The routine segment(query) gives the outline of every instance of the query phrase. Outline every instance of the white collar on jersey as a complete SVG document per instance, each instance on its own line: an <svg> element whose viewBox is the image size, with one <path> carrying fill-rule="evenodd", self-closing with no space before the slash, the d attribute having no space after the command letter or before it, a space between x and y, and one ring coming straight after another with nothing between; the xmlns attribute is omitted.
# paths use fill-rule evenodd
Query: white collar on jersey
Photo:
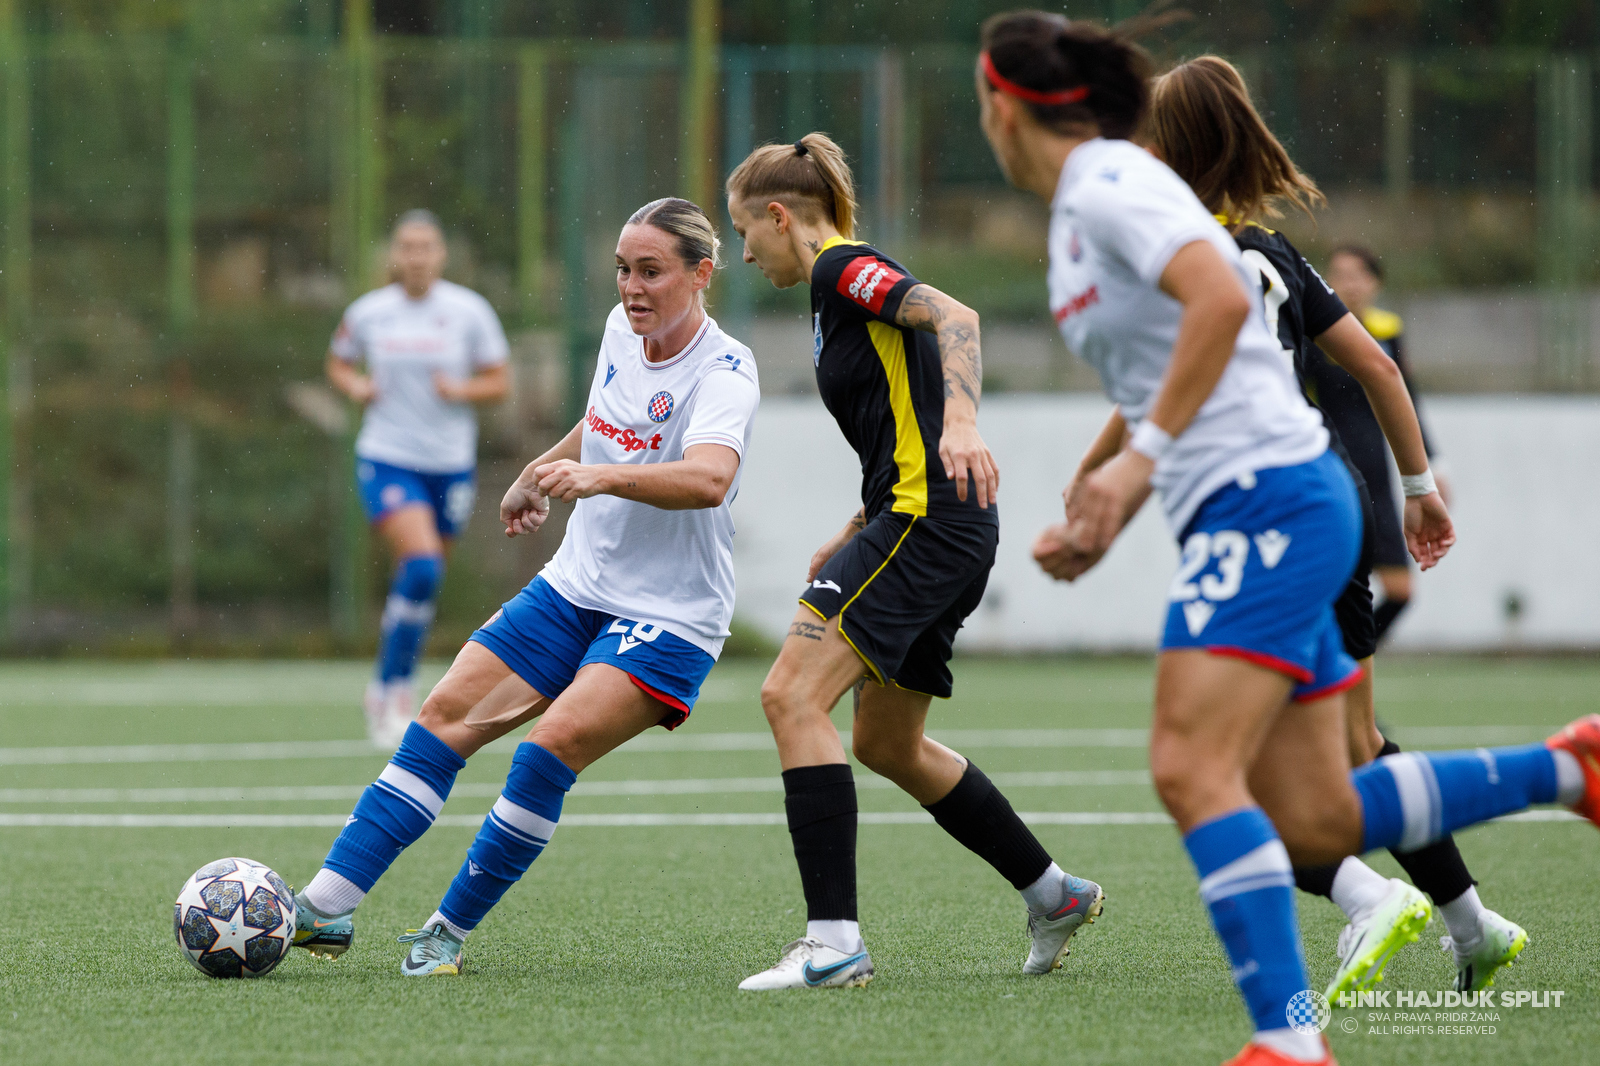
<svg viewBox="0 0 1600 1066"><path fill-rule="evenodd" d="M711 317L706 313L700 328L689 344L676 355L665 361L653 362L646 357L646 339L639 337L639 357L642 365L649 370L663 370L677 365L696 349L707 334L712 323Z"/></svg>

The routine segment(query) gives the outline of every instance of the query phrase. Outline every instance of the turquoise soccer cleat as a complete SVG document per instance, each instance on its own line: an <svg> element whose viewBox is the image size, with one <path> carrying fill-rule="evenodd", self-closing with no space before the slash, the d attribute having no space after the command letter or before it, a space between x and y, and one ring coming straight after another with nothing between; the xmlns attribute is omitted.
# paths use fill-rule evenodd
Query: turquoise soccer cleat
<svg viewBox="0 0 1600 1066"><path fill-rule="evenodd" d="M305 949L316 957L335 960L353 945L353 911L340 915L329 915L316 911L302 892L296 894L296 927L293 946Z"/></svg>
<svg viewBox="0 0 1600 1066"><path fill-rule="evenodd" d="M464 942L456 939L442 922L436 922L431 928L420 930L409 930L398 938L398 942L412 945L407 958L402 961L401 970L405 976L432 976L459 975L461 971Z"/></svg>

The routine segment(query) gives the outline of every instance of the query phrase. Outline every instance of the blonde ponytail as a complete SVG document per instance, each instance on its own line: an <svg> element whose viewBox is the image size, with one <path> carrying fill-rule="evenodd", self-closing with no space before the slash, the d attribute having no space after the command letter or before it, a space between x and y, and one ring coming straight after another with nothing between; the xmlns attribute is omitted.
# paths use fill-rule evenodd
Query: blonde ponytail
<svg viewBox="0 0 1600 1066"><path fill-rule="evenodd" d="M857 203L852 175L842 149L825 133L811 132L791 144L768 144L754 150L729 176L725 185L729 197L741 201L756 199L779 202L806 222L829 221L845 239L853 239Z"/></svg>

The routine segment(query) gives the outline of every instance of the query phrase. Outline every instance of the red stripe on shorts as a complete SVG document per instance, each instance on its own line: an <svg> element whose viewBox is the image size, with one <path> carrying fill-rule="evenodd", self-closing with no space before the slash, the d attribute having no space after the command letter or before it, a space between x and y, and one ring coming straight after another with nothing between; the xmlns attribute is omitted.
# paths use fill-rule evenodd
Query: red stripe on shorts
<svg viewBox="0 0 1600 1066"><path fill-rule="evenodd" d="M1240 659L1285 675L1302 684L1311 681L1314 675L1312 671L1280 658L1248 649L1228 646L1206 646L1204 650L1210 654Z"/></svg>

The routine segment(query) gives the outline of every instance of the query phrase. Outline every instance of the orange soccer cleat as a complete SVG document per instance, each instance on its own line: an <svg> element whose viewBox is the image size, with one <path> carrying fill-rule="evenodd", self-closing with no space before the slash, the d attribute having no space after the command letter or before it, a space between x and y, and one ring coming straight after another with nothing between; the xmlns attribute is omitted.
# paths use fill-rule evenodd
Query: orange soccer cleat
<svg viewBox="0 0 1600 1066"><path fill-rule="evenodd" d="M1585 786L1583 797L1570 808L1600 826L1600 714L1590 714L1571 723L1545 742L1548 749L1565 751L1573 755L1583 770Z"/></svg>
<svg viewBox="0 0 1600 1066"><path fill-rule="evenodd" d="M1239 1054L1227 1062L1223 1066L1337 1066L1325 1037L1322 1040L1324 1057L1312 1063L1290 1057L1267 1046L1253 1042L1247 1044Z"/></svg>

